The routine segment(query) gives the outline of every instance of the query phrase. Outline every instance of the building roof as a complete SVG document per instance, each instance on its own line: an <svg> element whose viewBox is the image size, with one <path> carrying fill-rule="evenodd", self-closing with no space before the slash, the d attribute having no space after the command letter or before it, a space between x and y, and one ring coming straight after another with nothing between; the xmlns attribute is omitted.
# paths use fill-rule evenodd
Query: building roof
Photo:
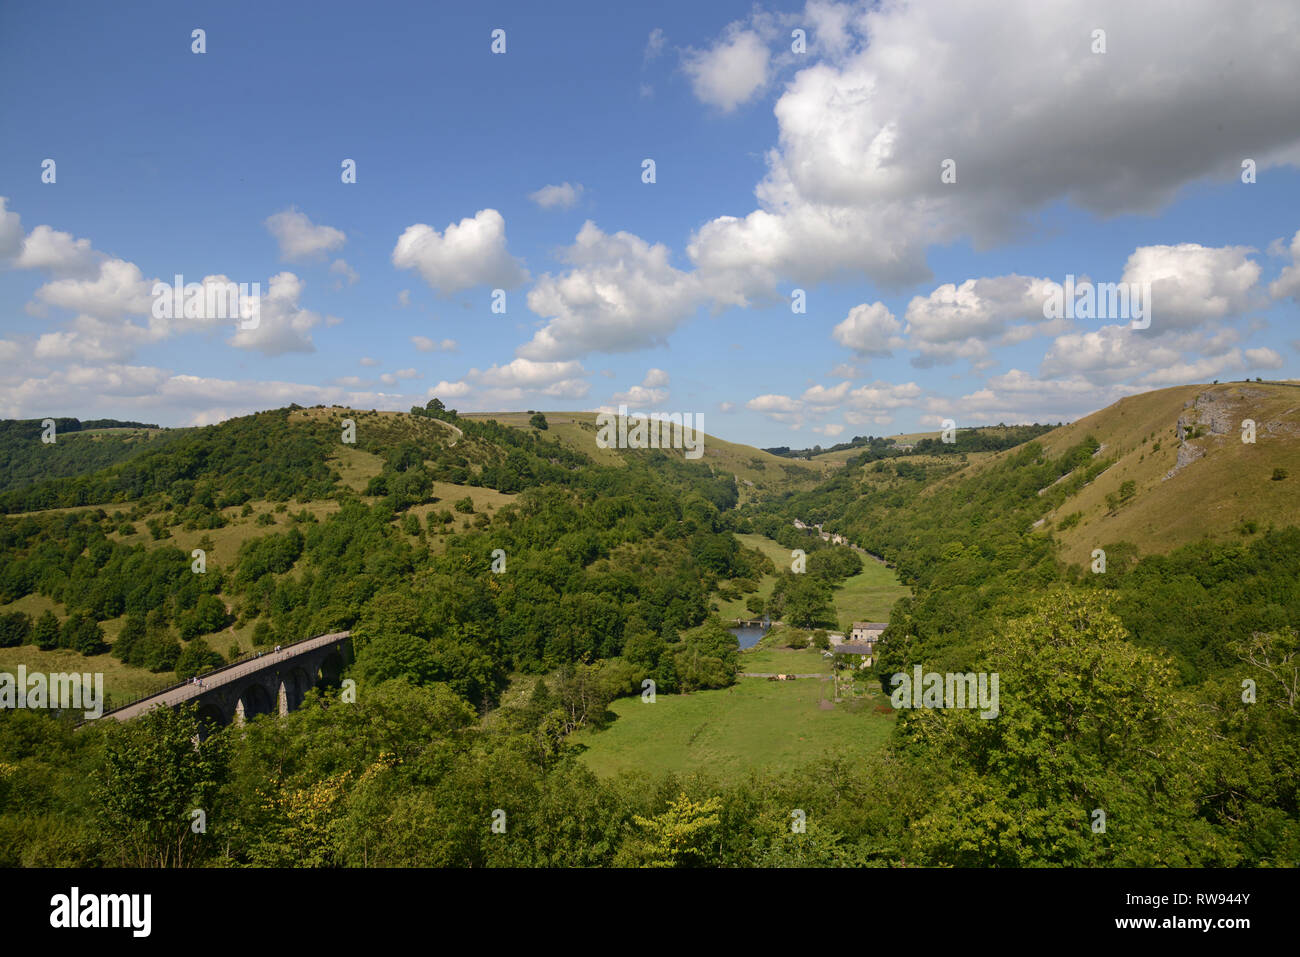
<svg viewBox="0 0 1300 957"><path fill-rule="evenodd" d="M837 654L853 654L868 655L872 653L872 646L865 643L857 642L845 642L833 646L833 651Z"/></svg>
<svg viewBox="0 0 1300 957"><path fill-rule="evenodd" d="M888 626L888 623L882 622L854 622L852 626L854 630L860 629L877 630L882 630Z"/></svg>

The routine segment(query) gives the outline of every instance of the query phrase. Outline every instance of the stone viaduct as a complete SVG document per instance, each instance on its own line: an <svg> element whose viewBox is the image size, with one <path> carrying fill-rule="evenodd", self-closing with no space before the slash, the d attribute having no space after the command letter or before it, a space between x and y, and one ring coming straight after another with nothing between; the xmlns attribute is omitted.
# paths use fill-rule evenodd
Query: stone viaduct
<svg viewBox="0 0 1300 957"><path fill-rule="evenodd" d="M275 712L282 715L299 707L307 692L319 684L337 684L344 666L352 656L350 632L345 631L308 638L210 672L201 677L202 684L182 683L106 713L102 716L126 722L160 705L173 707L197 701L199 717L219 725L238 724L259 715Z"/></svg>

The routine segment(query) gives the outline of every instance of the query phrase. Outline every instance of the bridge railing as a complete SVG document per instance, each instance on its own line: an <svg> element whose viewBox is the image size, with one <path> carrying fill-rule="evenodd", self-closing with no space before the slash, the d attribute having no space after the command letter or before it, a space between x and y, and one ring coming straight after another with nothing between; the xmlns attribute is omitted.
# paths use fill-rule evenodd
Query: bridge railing
<svg viewBox="0 0 1300 957"><path fill-rule="evenodd" d="M152 688L149 690L131 695L119 702L117 698L111 698L112 706L102 711L101 718L134 705L146 699L189 686L192 680L186 679ZM198 674L199 678L205 680L264 656L269 652L256 650L244 654L222 666ZM333 632L328 632L279 645L281 651L324 637ZM350 636L350 630L337 633L343 636Z"/></svg>

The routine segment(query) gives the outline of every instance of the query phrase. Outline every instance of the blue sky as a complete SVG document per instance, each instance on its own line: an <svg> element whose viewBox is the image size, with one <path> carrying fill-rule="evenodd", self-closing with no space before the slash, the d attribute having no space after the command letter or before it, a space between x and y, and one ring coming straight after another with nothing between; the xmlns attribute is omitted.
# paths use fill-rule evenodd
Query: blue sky
<svg viewBox="0 0 1300 957"><path fill-rule="evenodd" d="M750 444L803 446L935 426L1072 419L1137 391L1220 378L1296 378L1300 361L1300 14L1292 3L1259 3L1252 18L1226 19L1214 1L1037 5L1019 0L980 10L964 4L557 4L483 4L461 13L439 4L4 4L0 15L0 347L0 416L117 417L193 425L291 402L402 409L436 394L460 410L632 408L703 413L707 431ZM177 275L261 284L261 325L243 333L228 318L153 318L153 281ZM1152 286L1152 327L1134 331L1122 317L1049 322L1040 303L1068 275ZM506 314L492 313L492 289L506 289ZM356 160L356 183L340 182L342 160ZM807 312L791 312L792 290L805 290ZM206 53L191 52L193 29L205 30ZM1255 160L1256 183L1242 183L1242 160ZM656 182L642 183L643 159L655 160ZM55 160L55 183L41 182L44 159ZM943 160L955 160L956 182L942 182ZM505 53L490 50L496 28L505 30Z"/></svg>

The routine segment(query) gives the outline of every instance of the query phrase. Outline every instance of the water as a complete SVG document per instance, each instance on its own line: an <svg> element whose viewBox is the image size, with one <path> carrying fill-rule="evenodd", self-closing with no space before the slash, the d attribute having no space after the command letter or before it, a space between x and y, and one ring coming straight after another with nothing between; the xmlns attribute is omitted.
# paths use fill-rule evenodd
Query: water
<svg viewBox="0 0 1300 957"><path fill-rule="evenodd" d="M739 648L744 649L752 647L758 643L765 633L764 629L760 626L747 625L727 629L739 639Z"/></svg>

